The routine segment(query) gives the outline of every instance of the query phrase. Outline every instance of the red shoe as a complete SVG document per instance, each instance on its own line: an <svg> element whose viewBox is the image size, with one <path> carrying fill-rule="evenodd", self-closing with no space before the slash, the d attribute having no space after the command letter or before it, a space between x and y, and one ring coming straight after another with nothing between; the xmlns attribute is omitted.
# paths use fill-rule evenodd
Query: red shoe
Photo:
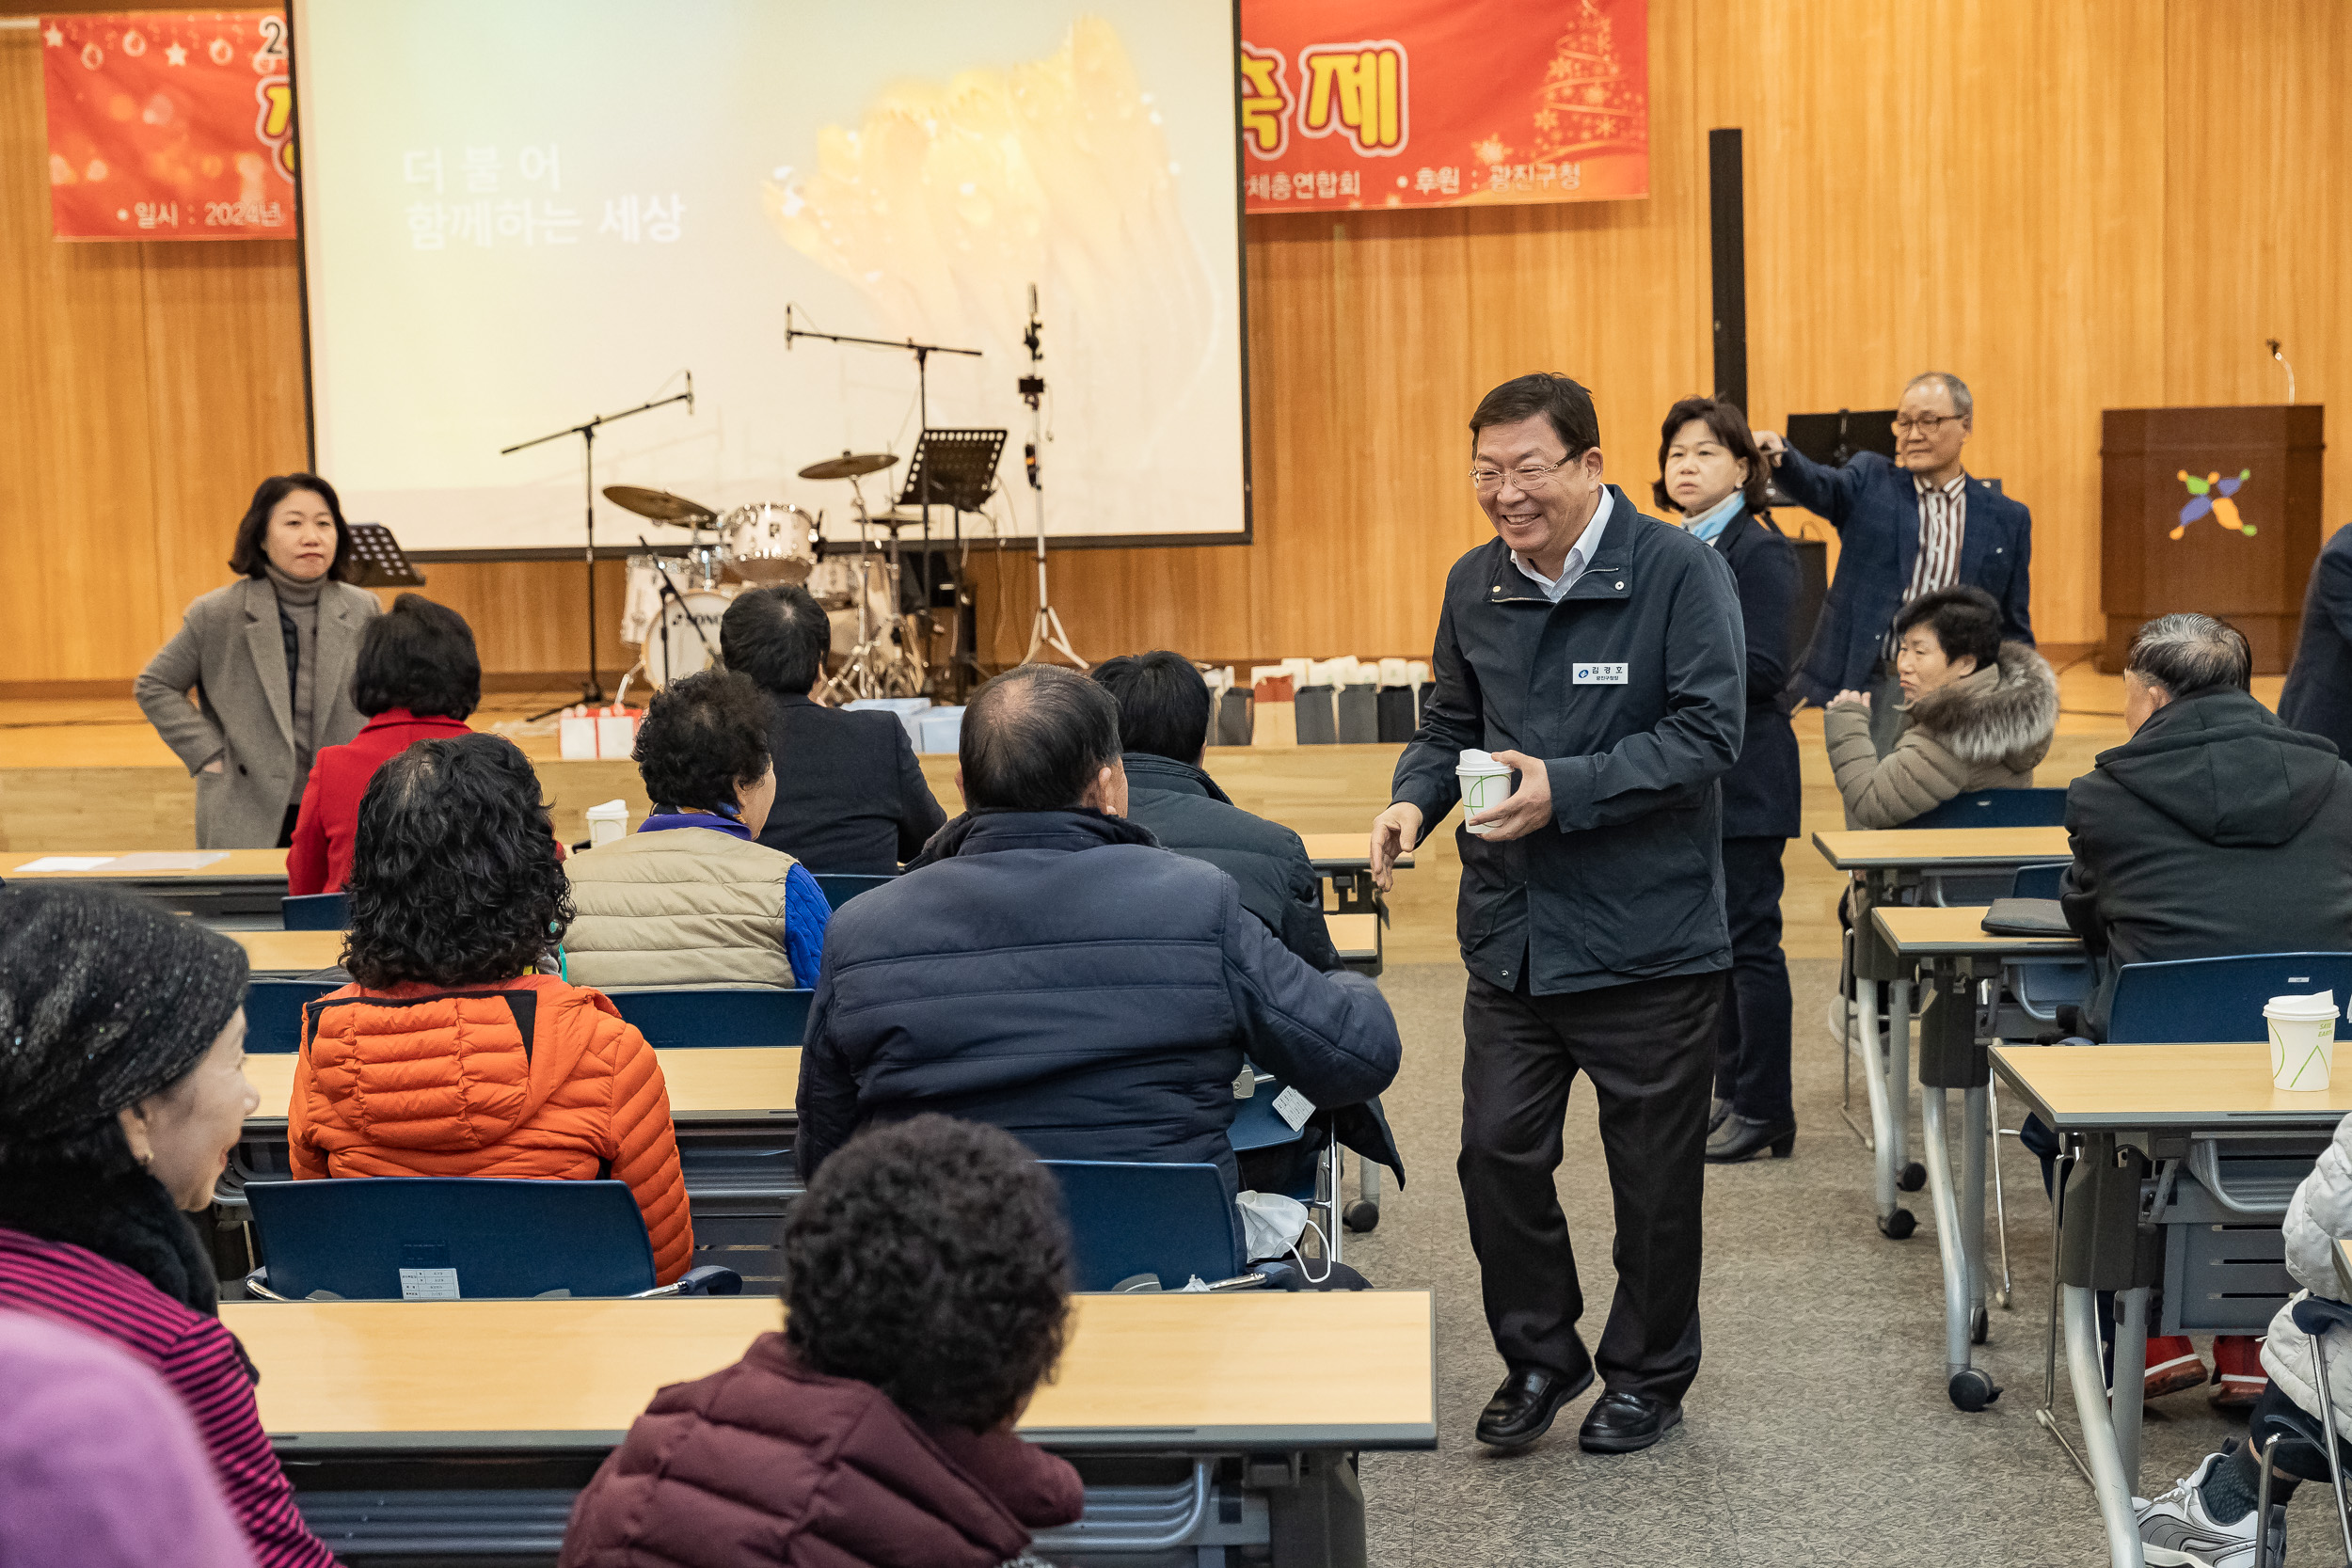
<svg viewBox="0 0 2352 1568"><path fill-rule="evenodd" d="M2146 1342L2146 1367L2143 1384L2143 1398L2151 1400L2190 1387L2201 1386L2208 1381L2208 1370L2187 1336L2150 1336Z"/></svg>
<svg viewBox="0 0 2352 1568"><path fill-rule="evenodd" d="M2211 1402L2216 1408L2237 1408L2250 1406L2258 1402L2267 1386L2267 1377L2260 1359L2262 1337L2234 1335L2216 1337L2214 1343L2215 1383L2218 1385Z"/></svg>

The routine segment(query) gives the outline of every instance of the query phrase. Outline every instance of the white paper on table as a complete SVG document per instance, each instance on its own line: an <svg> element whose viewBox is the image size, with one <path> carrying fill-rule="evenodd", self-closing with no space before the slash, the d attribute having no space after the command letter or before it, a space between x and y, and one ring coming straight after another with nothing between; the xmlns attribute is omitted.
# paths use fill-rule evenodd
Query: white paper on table
<svg viewBox="0 0 2352 1568"><path fill-rule="evenodd" d="M129 853L114 858L107 868L112 871L128 872L189 871L201 869L226 859L229 851L148 851Z"/></svg>
<svg viewBox="0 0 2352 1568"><path fill-rule="evenodd" d="M49 872L71 872L93 870L109 864L117 857L103 856L45 856L11 868L10 874L36 874Z"/></svg>

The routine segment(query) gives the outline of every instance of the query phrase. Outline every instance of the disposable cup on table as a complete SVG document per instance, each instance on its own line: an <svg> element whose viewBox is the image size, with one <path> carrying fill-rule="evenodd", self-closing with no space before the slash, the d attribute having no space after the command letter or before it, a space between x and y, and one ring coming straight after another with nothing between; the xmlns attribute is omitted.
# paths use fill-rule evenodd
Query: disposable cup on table
<svg viewBox="0 0 2352 1568"><path fill-rule="evenodd" d="M2264 1008L2275 1086L2290 1092L2314 1092L2328 1090L2331 1082L2335 1022L2338 1015L2331 990L2307 995L2283 995L2270 998Z"/></svg>

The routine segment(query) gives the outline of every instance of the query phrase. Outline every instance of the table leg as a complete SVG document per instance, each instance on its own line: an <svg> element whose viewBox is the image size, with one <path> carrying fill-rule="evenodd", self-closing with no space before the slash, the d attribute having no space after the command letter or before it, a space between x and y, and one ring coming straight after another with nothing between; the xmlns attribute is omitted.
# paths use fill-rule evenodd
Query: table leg
<svg viewBox="0 0 2352 1568"><path fill-rule="evenodd" d="M1986 1309L1988 1270L1984 1236L1987 1170L1990 1160L1989 1083L1963 1090L1962 1167L1963 1175L1960 1196L1962 1242L1969 1261L1971 1325L1971 1339L1980 1343L1990 1328Z"/></svg>
<svg viewBox="0 0 2352 1568"><path fill-rule="evenodd" d="M1888 982L1888 1025L1886 1065L1888 1124L1882 1163L1894 1172L1899 1187L1904 1183L1909 1175L1908 1129L1912 1072L1910 1041L1912 982L1899 979Z"/></svg>
<svg viewBox="0 0 2352 1568"><path fill-rule="evenodd" d="M1947 1090L1922 1085L1922 1141L1927 1167L1927 1182L1933 1208L1944 1286L1947 1395L1958 1409L1973 1413L1984 1409L2000 1392L1986 1373L1972 1367L1971 1343L1977 1306L1971 1287L1977 1274L1959 1199L1955 1192L1947 1137ZM1980 1227L1981 1196L1975 1211Z"/></svg>
<svg viewBox="0 0 2352 1568"><path fill-rule="evenodd" d="M2108 1537L2112 1568L2145 1568L2144 1556L2109 1410L2102 1370L2096 1323L2095 1291L2087 1286L2062 1286L2064 1332L2070 1376L2092 1482Z"/></svg>
<svg viewBox="0 0 2352 1568"><path fill-rule="evenodd" d="M2115 1291L2115 1330L2112 1394L2109 1402L2119 1460L2125 1485L2134 1496L2138 1495L2139 1457L2144 1404L2145 1357L2151 1291L2147 1286Z"/></svg>
<svg viewBox="0 0 2352 1568"><path fill-rule="evenodd" d="M1861 1047L1866 1069L1864 1075L1871 1117L1874 1156L1874 1197L1879 1228L1891 1237L1910 1234L1908 1216L1897 1220L1896 1168L1892 1164L1886 1077L1877 1022L1880 982L1857 978L1855 1034Z"/></svg>

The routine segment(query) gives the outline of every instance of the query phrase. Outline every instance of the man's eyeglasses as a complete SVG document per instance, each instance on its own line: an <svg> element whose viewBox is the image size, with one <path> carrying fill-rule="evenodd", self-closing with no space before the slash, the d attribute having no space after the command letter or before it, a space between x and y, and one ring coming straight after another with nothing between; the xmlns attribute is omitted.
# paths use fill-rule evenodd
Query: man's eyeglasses
<svg viewBox="0 0 2352 1568"><path fill-rule="evenodd" d="M1546 486L1555 474L1569 465L1565 462L1557 465L1523 465L1507 471L1486 467L1474 467L1470 476L1475 489L1482 494L1497 491L1507 478L1521 492L1533 493Z"/></svg>
<svg viewBox="0 0 2352 1568"><path fill-rule="evenodd" d="M1961 422L1961 416L1948 416L1923 415L1913 419L1896 418L1891 428L1899 436L1910 435L1915 431L1926 437L1932 438L1945 422Z"/></svg>

